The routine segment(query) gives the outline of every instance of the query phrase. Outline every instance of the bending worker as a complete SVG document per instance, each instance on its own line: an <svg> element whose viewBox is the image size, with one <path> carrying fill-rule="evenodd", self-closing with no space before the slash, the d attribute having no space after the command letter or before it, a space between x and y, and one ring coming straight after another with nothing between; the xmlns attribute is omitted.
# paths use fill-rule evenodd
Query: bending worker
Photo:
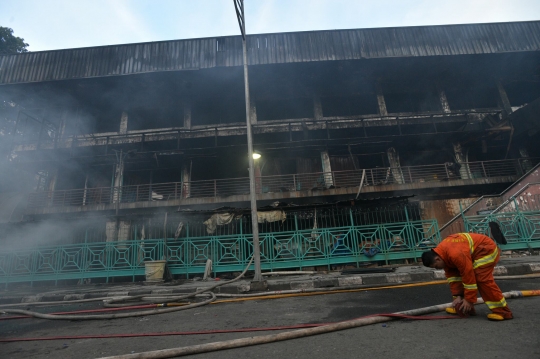
<svg viewBox="0 0 540 359"><path fill-rule="evenodd" d="M434 249L424 252L422 256L422 261L425 266L438 269L444 269L454 300L451 308L447 308L447 313L456 314L456 310L460 310L465 314L475 314L474 305L477 300L477 292L478 290L485 303L493 313L488 314L488 319L500 321L513 318L512 314L500 289L495 282L493 276L493 270L500 257L497 245L491 238L481 234L471 233L459 233L448 236Z"/></svg>

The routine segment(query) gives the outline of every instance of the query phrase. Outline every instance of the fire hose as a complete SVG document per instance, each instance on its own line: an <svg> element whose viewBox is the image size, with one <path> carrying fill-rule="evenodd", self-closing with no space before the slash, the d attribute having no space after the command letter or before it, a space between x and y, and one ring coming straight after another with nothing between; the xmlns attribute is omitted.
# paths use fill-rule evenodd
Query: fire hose
<svg viewBox="0 0 540 359"><path fill-rule="evenodd" d="M400 312L389 315L379 315L361 318L349 321L335 323L312 328L301 329L282 333L230 340L190 346L123 355L106 357L99 359L146 359L169 358L215 351L256 345L270 343L337 331L390 321L394 319L394 315L399 316L418 316L432 313L442 311L451 306L452 302L438 305ZM502 293L506 299L530 296L540 296L540 290L530 290L526 291L514 291ZM480 297L476 304L480 304L484 302Z"/></svg>
<svg viewBox="0 0 540 359"><path fill-rule="evenodd" d="M187 299L203 293L208 293L211 298L202 302L162 309L156 306L155 308L136 312L111 314L83 315L60 315L39 313L32 311L17 309L0 309L0 313L18 314L30 316L43 319L62 320L84 320L107 319L112 319L145 316L172 312L189 309L206 305L214 301L217 297L211 290L223 285L232 283L242 278L247 271L253 260L253 256L242 273L234 279L216 284L207 288L201 289L195 292L180 296L172 296L167 300L171 302ZM144 295L139 296L126 297L130 300L141 299ZM126 300L125 297L120 299Z"/></svg>

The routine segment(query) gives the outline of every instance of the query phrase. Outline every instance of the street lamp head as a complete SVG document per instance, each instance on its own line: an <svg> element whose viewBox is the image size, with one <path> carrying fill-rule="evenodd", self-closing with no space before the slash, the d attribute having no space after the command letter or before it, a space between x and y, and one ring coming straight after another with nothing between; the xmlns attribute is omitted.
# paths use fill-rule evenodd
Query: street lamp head
<svg viewBox="0 0 540 359"><path fill-rule="evenodd" d="M257 151L253 151L252 156L254 160L260 159L262 155L261 154L261 153Z"/></svg>

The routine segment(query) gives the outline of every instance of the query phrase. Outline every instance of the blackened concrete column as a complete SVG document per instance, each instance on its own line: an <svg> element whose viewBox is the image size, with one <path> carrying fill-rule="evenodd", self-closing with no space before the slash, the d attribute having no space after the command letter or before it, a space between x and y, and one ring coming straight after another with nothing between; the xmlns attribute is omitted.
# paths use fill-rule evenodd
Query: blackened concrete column
<svg viewBox="0 0 540 359"><path fill-rule="evenodd" d="M257 113L255 100L252 98L250 98L250 120L252 125L255 124L257 124Z"/></svg>
<svg viewBox="0 0 540 359"><path fill-rule="evenodd" d="M392 147L387 150L387 155L390 165L392 174L396 183L399 184L404 184L405 182L400 164L399 154L396 150L396 149Z"/></svg>
<svg viewBox="0 0 540 359"><path fill-rule="evenodd" d="M121 117L120 123L119 134L127 134L128 128L128 113L125 111L123 111Z"/></svg>
<svg viewBox="0 0 540 359"><path fill-rule="evenodd" d="M114 168L114 172L113 193L113 203L117 203L121 201L121 189L123 185L124 162L124 155L122 151L121 151L115 155L117 155L117 162Z"/></svg>
<svg viewBox="0 0 540 359"><path fill-rule="evenodd" d="M438 85L437 86L437 92L441 107L443 112L446 113L450 113L451 111L449 103L447 99L446 94L442 86Z"/></svg>
<svg viewBox="0 0 540 359"><path fill-rule="evenodd" d="M459 142L453 144L454 154L456 162L460 165L459 171L461 179L469 179L472 177L471 174L467 161L467 156L463 154L463 149L460 143Z"/></svg>
<svg viewBox="0 0 540 359"><path fill-rule="evenodd" d="M511 106L509 99L505 90L501 82L502 81L497 81L497 85L500 101L503 107L503 108L507 115L511 114L513 112Z"/></svg>
<svg viewBox="0 0 540 359"><path fill-rule="evenodd" d="M380 82L376 82L376 93L379 111L380 116L386 116L389 114L388 113L383 92L382 87Z"/></svg>
<svg viewBox="0 0 540 359"><path fill-rule="evenodd" d="M183 106L183 127L187 129L191 129L192 124L192 120L191 101L189 100L185 100Z"/></svg>
<svg viewBox="0 0 540 359"><path fill-rule="evenodd" d="M333 176L329 156L328 150L324 150L326 151L321 151L321 159L323 174L323 178L325 187L328 188L332 186L334 186Z"/></svg>
<svg viewBox="0 0 540 359"><path fill-rule="evenodd" d="M314 96L313 99L314 117L315 121L319 121L323 120L323 113L321 101L319 96Z"/></svg>
<svg viewBox="0 0 540 359"><path fill-rule="evenodd" d="M182 166L181 174L182 178L182 197L185 198L189 198L191 194L191 161L188 163L184 162Z"/></svg>

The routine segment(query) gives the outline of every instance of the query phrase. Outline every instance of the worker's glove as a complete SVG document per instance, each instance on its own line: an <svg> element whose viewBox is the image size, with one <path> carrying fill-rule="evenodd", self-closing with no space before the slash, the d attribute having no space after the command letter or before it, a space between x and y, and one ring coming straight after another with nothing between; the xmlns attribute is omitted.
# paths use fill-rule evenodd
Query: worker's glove
<svg viewBox="0 0 540 359"><path fill-rule="evenodd" d="M452 303L452 307L455 308L457 308L455 307L462 303L463 299L461 296L456 296Z"/></svg>
<svg viewBox="0 0 540 359"><path fill-rule="evenodd" d="M475 312L474 305L467 301L467 300L463 299L460 303L456 304L455 309L457 314L461 317L467 318L470 315L475 315Z"/></svg>

